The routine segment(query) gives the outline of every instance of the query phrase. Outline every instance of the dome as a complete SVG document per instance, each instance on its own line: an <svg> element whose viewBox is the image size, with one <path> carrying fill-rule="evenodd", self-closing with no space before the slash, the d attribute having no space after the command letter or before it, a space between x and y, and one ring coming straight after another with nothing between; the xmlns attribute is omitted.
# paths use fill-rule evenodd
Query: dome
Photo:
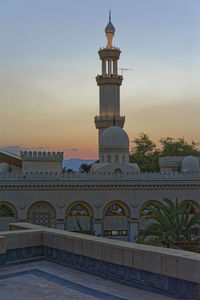
<svg viewBox="0 0 200 300"><path fill-rule="evenodd" d="M105 29L105 32L108 33L114 33L115 31L115 29L111 21L111 9L109 12L109 21Z"/></svg>
<svg viewBox="0 0 200 300"><path fill-rule="evenodd" d="M185 172L195 171L199 171L199 161L196 157L192 156L188 156L184 157L184 158L182 162L182 171Z"/></svg>
<svg viewBox="0 0 200 300"><path fill-rule="evenodd" d="M122 128L116 126L112 126L108 128L104 130L104 131L100 138L100 148L124 148L129 149L129 138L127 134Z"/></svg>
<svg viewBox="0 0 200 300"><path fill-rule="evenodd" d="M115 32L115 28L110 20L109 21L109 22L106 27L105 30L106 33L114 33Z"/></svg>

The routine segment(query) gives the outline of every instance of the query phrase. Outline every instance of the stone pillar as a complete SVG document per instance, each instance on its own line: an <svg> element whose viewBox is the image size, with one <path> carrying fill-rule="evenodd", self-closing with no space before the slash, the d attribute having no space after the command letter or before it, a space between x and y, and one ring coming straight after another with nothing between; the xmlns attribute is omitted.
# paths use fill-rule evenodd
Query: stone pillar
<svg viewBox="0 0 200 300"><path fill-rule="evenodd" d="M94 223L93 227L94 225L95 236L98 236L103 235L102 228L102 223L98 221L95 221L94 219Z"/></svg>
<svg viewBox="0 0 200 300"><path fill-rule="evenodd" d="M117 60L114 60L113 63L113 74L116 75L117 75Z"/></svg>
<svg viewBox="0 0 200 300"><path fill-rule="evenodd" d="M108 76L111 76L111 60L108 60Z"/></svg>
<svg viewBox="0 0 200 300"><path fill-rule="evenodd" d="M130 242L134 242L134 239L135 237L138 233L138 222L130 222L129 225L129 230L130 228L129 233L129 238Z"/></svg>
<svg viewBox="0 0 200 300"><path fill-rule="evenodd" d="M102 75L105 76L106 74L106 62L103 58L102 63Z"/></svg>

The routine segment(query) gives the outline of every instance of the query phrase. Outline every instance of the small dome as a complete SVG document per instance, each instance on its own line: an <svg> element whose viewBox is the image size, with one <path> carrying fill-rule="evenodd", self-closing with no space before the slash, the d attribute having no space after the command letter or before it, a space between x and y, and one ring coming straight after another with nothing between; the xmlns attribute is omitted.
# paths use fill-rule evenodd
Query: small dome
<svg viewBox="0 0 200 300"><path fill-rule="evenodd" d="M192 156L188 156L184 157L184 158L182 162L182 171L185 172L195 171L199 171L199 161L196 157Z"/></svg>
<svg viewBox="0 0 200 300"><path fill-rule="evenodd" d="M105 30L106 33L114 33L115 32L115 28L110 20L109 21L109 22L106 27Z"/></svg>
<svg viewBox="0 0 200 300"><path fill-rule="evenodd" d="M112 126L108 128L104 130L104 131L100 138L100 148L113 148L111 147L118 148L128 148L129 150L129 138L126 132L121 128L117 126Z"/></svg>

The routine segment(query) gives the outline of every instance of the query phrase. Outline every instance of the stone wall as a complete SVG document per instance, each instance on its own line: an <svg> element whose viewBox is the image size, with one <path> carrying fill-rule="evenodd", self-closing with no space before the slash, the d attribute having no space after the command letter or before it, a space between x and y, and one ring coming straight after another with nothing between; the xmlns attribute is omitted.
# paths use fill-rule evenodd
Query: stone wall
<svg viewBox="0 0 200 300"><path fill-rule="evenodd" d="M11 222L20 221L29 221L39 225L41 223L32 220L31 213L35 206L43 205L42 217L47 216L49 210L52 221L52 227L70 230L68 215L69 210L74 204L79 203L85 205L89 210L89 216L92 217L96 235L103 235L105 230L105 225L104 218L106 213L106 209L113 203L119 203L125 208L127 206L129 213L126 211L128 240L133 241L135 236L139 230L143 230L148 223L145 216L141 218L141 212L146 203L153 202L162 202L164 198L168 198L174 201L178 200L180 204L184 201L190 200L200 212L200 173L183 174L173 173L164 174L160 173L149 173L143 174L127 172L119 174L109 173L80 174L42 173L37 173L8 174L0 175L0 205L4 204L8 205L13 212L14 218ZM0 217L0 231L5 229L6 224L10 222L9 216L5 217ZM111 225L110 230L118 230ZM43 225L48 226L49 222L43 222ZM40 215L37 221L42 219ZM120 224L120 218L118 223Z"/></svg>

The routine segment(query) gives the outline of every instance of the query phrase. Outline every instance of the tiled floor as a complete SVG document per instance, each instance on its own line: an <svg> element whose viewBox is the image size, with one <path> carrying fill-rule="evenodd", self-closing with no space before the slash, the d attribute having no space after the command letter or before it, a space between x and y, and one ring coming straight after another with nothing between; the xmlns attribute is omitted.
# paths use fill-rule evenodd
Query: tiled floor
<svg viewBox="0 0 200 300"><path fill-rule="evenodd" d="M184 299L166 296L160 294L149 290L144 290L139 288L135 288L111 281L107 279L76 270L54 262L41 259L43 260L28 261L30 262L9 265L0 268L0 300L33 300L38 299L49 300L54 299L58 300L62 299L91 300L97 299L122 300L122 299L157 300Z"/></svg>

